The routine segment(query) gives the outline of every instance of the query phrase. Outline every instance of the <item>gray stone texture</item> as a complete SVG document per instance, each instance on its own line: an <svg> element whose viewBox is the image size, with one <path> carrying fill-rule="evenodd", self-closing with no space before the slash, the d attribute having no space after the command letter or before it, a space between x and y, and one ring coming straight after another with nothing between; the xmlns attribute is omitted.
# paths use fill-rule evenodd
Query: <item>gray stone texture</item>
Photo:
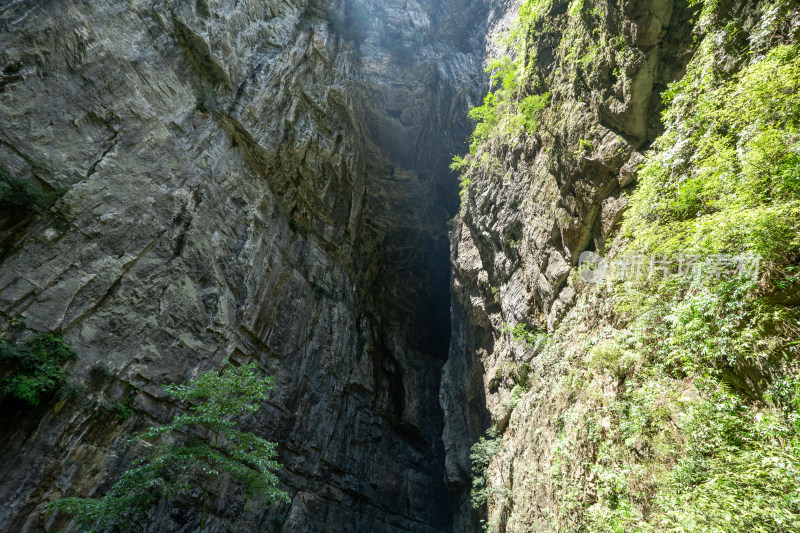
<svg viewBox="0 0 800 533"><path fill-rule="evenodd" d="M470 447L492 424L504 430L510 417L509 399L514 386L520 382L519 369L524 363L532 370L528 383L545 398L558 361L542 361L537 346L514 340L507 329L521 323L531 332L550 333L577 299L572 277L582 250L601 250L625 211L627 187L633 182L644 152L660 131L661 93L668 83L680 76L692 52L688 5L670 0L630 0L618 4L600 3L609 21L617 26L602 29L614 36L623 35L630 44L631 58L625 69L625 80L585 73L558 46L566 38L568 1L554 1L537 24L542 36L533 42L525 57L532 58L532 78L542 79L553 95L539 132L488 143L488 164L474 165L466 176L471 183L464 196L451 243L453 317L450 353L444 367L440 398L445 416L444 438L447 485L461 494L453 531L474 531L483 517L469 508ZM519 451L516 463L495 464L491 473L501 485L512 483L514 469L532 468L540 453L531 434L546 444L555 432L548 405L537 405L537 417L518 420L503 442ZM510 508L488 510L500 531L525 531L526 524L536 531L548 531L545 521L535 521L559 505L532 486L515 485L508 499L519 522L506 523ZM554 403L567 401L555 395ZM580 140L592 143L581 147Z"/></svg>
<svg viewBox="0 0 800 533"><path fill-rule="evenodd" d="M0 219L0 307L5 335L22 337L35 331L59 331L80 357L68 365L71 381L87 386L82 398L25 411L4 411L0 450L0 529L17 532L72 528L67 517L39 515L44 504L60 497L101 495L140 452L126 438L152 423L167 420L178 411L159 388L166 382L185 382L224 360L257 361L263 372L275 376L276 389L268 403L245 422L246 428L280 444L281 479L292 503L249 509L239 488L223 480L214 487L209 531L445 531L451 528L452 504L445 484L439 385L450 329L447 219L457 210L456 180L447 167L468 133L466 110L480 98L487 6L478 1L300 0L8 1L0 3L0 163L37 189L66 191L49 212L20 221ZM198 493L167 506L163 501L152 514L151 531L193 531L198 526ZM135 416L123 423L89 408L98 402L131 398ZM116 378L99 384L92 382L91 368L105 365ZM24 321L25 328L10 326L12 316Z"/></svg>

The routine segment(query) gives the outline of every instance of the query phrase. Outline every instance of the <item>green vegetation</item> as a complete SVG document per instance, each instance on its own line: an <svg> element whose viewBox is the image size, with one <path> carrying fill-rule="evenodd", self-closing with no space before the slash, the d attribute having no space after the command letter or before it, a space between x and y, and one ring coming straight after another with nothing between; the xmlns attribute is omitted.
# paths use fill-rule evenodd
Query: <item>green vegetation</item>
<svg viewBox="0 0 800 533"><path fill-rule="evenodd" d="M508 420L512 413L517 407L522 399L522 395L526 392L526 387L520 384L515 384L512 388L510 395L499 404L497 411L499 414L499 420Z"/></svg>
<svg viewBox="0 0 800 533"><path fill-rule="evenodd" d="M454 156L450 165L450 170L457 172L463 172L468 169L469 165L469 160L458 155Z"/></svg>
<svg viewBox="0 0 800 533"><path fill-rule="evenodd" d="M696 377L692 385L670 376L656 363L643 372L634 373L613 402L574 406L566 413L567 427L560 435L554 479L559 485L559 497L562 505L559 523L562 528L575 527L585 531L796 531L800 526L800 473L797 420L800 415L795 407L787 411L771 406L756 407L712 375ZM587 507L575 496L585 489L569 477L570 464L576 457L585 461L586 446L595 451L590 461L595 499ZM589 392L598 391L603 382L585 376Z"/></svg>
<svg viewBox="0 0 800 533"><path fill-rule="evenodd" d="M636 363L638 358L637 354L633 351L621 348L614 340L602 341L589 350L587 361L589 368L597 373L604 374L610 374L620 379L624 378Z"/></svg>
<svg viewBox="0 0 800 533"><path fill-rule="evenodd" d="M31 183L12 176L7 169L0 165L0 212L17 214L30 213L43 213L53 205L60 195L56 192L47 193L33 187Z"/></svg>
<svg viewBox="0 0 800 533"><path fill-rule="evenodd" d="M641 185L634 196L631 215L623 228L628 235L637 234L636 251L675 254L753 253L761 255L772 272L790 267L795 254L800 250L800 128L800 52L797 46L780 45L727 80L714 78L708 63L714 61L713 50L704 45L702 60L692 64L689 72L680 82L672 85L666 96L670 106L665 114L668 130L658 141L659 150L641 170Z"/></svg>
<svg viewBox="0 0 800 533"><path fill-rule="evenodd" d="M258 495L264 504L280 501L289 501L288 494L276 488L279 482L273 471L281 467L275 460L277 445L253 434L237 429L235 419L243 414L256 412L272 387L272 377L259 378L255 363L234 367L224 360L222 372L211 371L185 385L168 385L163 388L169 395L185 404L188 412L179 415L168 424L151 427L131 442L147 441L147 455L136 461L131 469L127 470L106 495L100 498L65 498L51 503L46 507L49 512L59 510L74 516L82 527L130 529L145 522L147 510L162 497L168 498L199 488L202 492L202 509L198 531L202 531L206 521L210 484L221 475L230 476L244 486L249 495Z"/></svg>
<svg viewBox="0 0 800 533"><path fill-rule="evenodd" d="M709 0L698 3L697 51L683 78L665 91L665 130L639 172L639 184L629 200L620 235L608 247L615 263L642 257L673 265L703 266L682 275L621 276L587 290L542 351L542 364L555 366L547 385L553 392L519 386L493 413L500 419L529 394L541 394L538 410L549 401L566 401L566 405L544 413L556 419L557 432L542 469L526 478L540 495L560 505L555 514L543 516L553 531L800 532L800 309L800 47L786 36L798 4L790 2L768 2L747 7L745 16ZM573 0L559 23L556 57L564 69L546 81L536 72L534 47L525 45L529 64L506 58L494 63L493 80L500 85L472 115L478 122L470 151L477 156L455 161L457 170L466 172L493 138L510 144L510 114L521 116L519 103L529 94L547 95L561 107L534 112L546 147L580 156L595 148L585 130L569 131L569 107L594 81L609 75L614 85L624 88L629 69L640 52L612 32L613 8L606 14L589 2ZM488 501L493 517L501 516L507 504L487 486L485 469L474 471L480 506ZM534 39L550 32L548 17L522 18L516 38ZM503 331L527 345L535 342L525 325L503 325ZM509 383L498 373L489 384ZM564 126L548 120L558 111ZM528 2L538 13L547 3ZM486 438L476 450L486 456Z"/></svg>
<svg viewBox="0 0 800 533"><path fill-rule="evenodd" d="M462 199L468 194L470 187L472 183L471 179L464 176L460 179L459 184L459 194Z"/></svg>
<svg viewBox="0 0 800 533"><path fill-rule="evenodd" d="M800 408L797 336L800 332L800 313L795 305L779 303L796 301L800 250L800 46L780 44L766 50L753 38L751 54L725 48L737 41L719 35L742 30L716 16L713 3L706 3L699 24L708 31L685 77L666 91L665 131L644 166L624 220L617 261L645 255L676 264L687 258L703 265L733 257L761 257L757 277L736 274L734 260L725 273L702 269L699 274L614 279L608 291L623 325L598 332L571 379L583 388L590 399L567 410L555 474L562 506L558 526L586 531L799 531L800 525ZM593 496L587 505L575 496L583 490L569 477L570 459L592 448ZM739 72L727 75L716 68L721 56L741 57ZM612 400L601 400L610 374L620 388Z"/></svg>
<svg viewBox="0 0 800 533"><path fill-rule="evenodd" d="M471 501L474 508L479 508L486 504L489 498L496 490L489 485L486 478L488 467L491 460L496 454L502 452L504 448L501 435L495 426L487 430L486 435L479 438L479 441L472 446L470 456L472 475Z"/></svg>
<svg viewBox="0 0 800 533"><path fill-rule="evenodd" d="M115 414L118 422L122 422L129 419L133 414L131 407L133 399L131 396L122 401L116 400L98 402L94 408L94 417L98 418L102 418L110 414Z"/></svg>
<svg viewBox="0 0 800 533"><path fill-rule="evenodd" d="M589 153L593 148L593 144L591 141L584 139L580 139L577 149L572 153L576 157L580 157L581 155Z"/></svg>
<svg viewBox="0 0 800 533"><path fill-rule="evenodd" d="M508 381L514 384L514 389L519 388L518 394L529 389L529 376L531 369L529 363L520 363L505 362L496 368L493 378L489 381L488 386L489 390L493 391L497 389L501 382Z"/></svg>
<svg viewBox="0 0 800 533"><path fill-rule="evenodd" d="M690 406L682 428L687 436L686 453L667 478L668 486L658 497L667 524L686 529L708 531L787 531L800 529L800 442L798 431L796 406L790 411L788 421L779 410L754 411L742 398L714 379L698 381L698 388L705 399Z"/></svg>
<svg viewBox="0 0 800 533"><path fill-rule="evenodd" d="M470 146L470 154L476 155L484 144L495 134L503 138L513 138L525 131L532 134L537 131L541 112L549 103L550 93L523 95L521 86L523 73L521 59L513 60L505 56L500 60L491 61L486 70L490 73L491 86L499 85L496 90L488 92L481 106L472 107L468 116L476 122ZM463 160L453 160L456 166L463 166Z"/></svg>
<svg viewBox="0 0 800 533"><path fill-rule="evenodd" d="M610 77L613 84L628 85L627 74L642 58L642 53L629 44L615 17L607 10L580 0L572 0L566 14L557 18L551 13L553 6L551 0L526 0L520 7L517 19L508 32L502 35L498 43L507 53L503 56L489 61L486 71L490 76L490 88L481 105L472 108L468 115L476 122L469 148L472 159L453 158L453 169L464 173L472 162L484 165L488 159L480 156L493 139L502 143L515 143L521 134L547 133L550 137L563 137L563 142L576 132L569 109L563 107L566 101L583 101L585 92L591 92L590 86ZM554 53L560 63L570 68L549 72L537 67L538 43L547 42L551 36L558 36ZM579 142L578 152L592 150L591 140L575 139L572 143ZM556 107L550 104L554 101L560 102Z"/></svg>
<svg viewBox="0 0 800 533"><path fill-rule="evenodd" d="M512 327L509 323L504 323L501 331L510 335L517 342L523 344L528 347L540 347L544 341L549 337L545 332L531 332L526 325L521 322Z"/></svg>
<svg viewBox="0 0 800 533"><path fill-rule="evenodd" d="M65 382L66 374L61 365L69 359L75 357L75 353L69 348L61 337L46 333L40 333L23 344L13 344L0 339L0 363L4 369L3 378L0 382L0 393L3 398L13 398L31 405L38 405L42 400L55 395L60 397L69 396L73 389Z"/></svg>
<svg viewBox="0 0 800 533"><path fill-rule="evenodd" d="M549 103L550 93L540 88L541 84L531 79L525 60L526 49L531 39L526 37L532 24L541 19L549 6L549 0L528 0L520 7L518 19L509 31L501 37L500 44L508 51L508 55L490 61L485 70L490 76L490 89L484 98L482 105L476 106L469 111L469 117L477 124L471 136L470 155L477 156L485 144L492 138L511 139L525 132L532 134L538 130L541 113ZM453 158L452 171L465 172L472 161L483 161L481 157L463 158L457 155Z"/></svg>

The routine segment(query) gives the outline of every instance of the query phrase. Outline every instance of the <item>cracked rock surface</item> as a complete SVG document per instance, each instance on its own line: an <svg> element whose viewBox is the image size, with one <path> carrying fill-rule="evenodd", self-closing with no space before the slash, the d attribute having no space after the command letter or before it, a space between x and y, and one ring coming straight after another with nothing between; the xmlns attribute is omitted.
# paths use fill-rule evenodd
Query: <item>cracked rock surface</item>
<svg viewBox="0 0 800 533"><path fill-rule="evenodd" d="M101 495L138 454L126 439L145 426L177 413L159 387L166 382L183 382L219 365L224 358L256 362L277 384L269 403L245 422L248 430L280 443L281 478L292 504L249 508L235 484L214 486L209 531L450 531L453 505L445 484L439 385L449 339L449 260L446 221L456 210L455 180L446 167L467 134L466 109L481 97L486 21L503 15L506 5L490 7L473 0L420 1L349 0L52 1L11 0L0 5L0 161L9 172L37 189L64 193L50 210L20 222L0 217L0 306L5 334L25 336L37 331L61 332L80 357L68 365L71 380L86 385L84 398L20 411L4 411L0 450L0 521L9 532L71 528L67 517L39 515L42 505L59 497ZM153 511L151 531L190 531L197 522L197 505L180 500ZM135 416L123 422L85 407L130 397ZM95 384L90 371L101 364L114 378Z"/></svg>
<svg viewBox="0 0 800 533"><path fill-rule="evenodd" d="M569 400L548 389L558 371L558 360L543 360L536 347L514 340L508 329L520 323L530 333L550 334L576 301L575 271L581 252L601 250L622 216L643 153L660 133L661 93L668 83L680 77L691 54L690 15L687 3L669 0L631 0L615 4L599 3L612 27L602 29L631 43L624 83L607 73L586 73L567 55L574 35L566 31L569 1L549 2L537 28L540 33L526 52L527 67L553 94L548 109L553 110L539 132L528 136L489 142L485 156L492 163L473 165L465 177L472 184L466 189L451 243L453 317L451 349L443 370L441 401L445 416L444 437L447 483L462 494L453 531L474 531L481 517L470 508L470 448L491 425L507 431L504 443L518 452L517 462L501 464L488 474L511 487L505 506L488 510L500 531L550 531L546 514L558 506L546 482L550 458L540 459L553 441L556 408ZM509 427L513 387L520 382L536 382L543 400L535 404L535 414L527 419L518 414ZM503 50L490 50L491 55L501 55Z"/></svg>

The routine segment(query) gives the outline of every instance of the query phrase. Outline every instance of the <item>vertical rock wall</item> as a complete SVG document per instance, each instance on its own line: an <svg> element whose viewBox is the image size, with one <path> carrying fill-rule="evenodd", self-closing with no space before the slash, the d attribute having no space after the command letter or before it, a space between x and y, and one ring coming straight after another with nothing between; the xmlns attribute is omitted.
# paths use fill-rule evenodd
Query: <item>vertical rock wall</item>
<svg viewBox="0 0 800 533"><path fill-rule="evenodd" d="M558 361L541 359L538 346L527 347L508 332L509 325L521 324L530 332L550 333L577 299L572 274L583 250L601 250L622 215L636 166L660 131L661 93L669 82L680 76L691 53L691 13L686 3L669 0L639 0L618 4L602 3L589 7L602 13L605 26L570 33L568 9L575 9L573 3L562 1L532 3L543 12L525 54L525 67L552 93L539 133L490 142L484 157L492 163L474 165L467 174L458 223L451 241L453 316L453 337L443 373L441 401L445 416L444 442L448 485L462 491L454 531L474 531L482 517L468 501L471 479L470 447L491 425L505 431L513 409L512 389L522 383L542 394L531 400L533 418L519 420L516 437L508 437L522 456L516 465L520 469L539 465L546 471L549 458L540 456L550 447L559 408L568 400L547 389L559 371ZM494 472L503 486L511 486L511 509L492 509L495 527L524 530L525 525L547 531L546 518L557 504L539 482L519 475L514 482L514 464L503 464ZM601 54L610 54L604 35L627 43L625 64L602 63L598 70L587 70L571 50L580 50L585 39ZM512 508L520 522L506 523Z"/></svg>
<svg viewBox="0 0 800 533"><path fill-rule="evenodd" d="M747 160L764 152L747 138L769 135L796 148L796 101L800 8L795 0L777 2L649 0L602 2L532 0L527 2L524 57L505 107L484 108L490 133L466 160L461 207L451 241L452 281L452 338L441 387L447 484L456 492L454 531L665 531L674 529L736 531L797 529L800 511L783 497L796 488L796 478L783 483L779 473L797 469L796 428L779 424L796 418L796 402L779 399L776 392L797 375L797 283L791 271L797 260L795 212L786 210L786 237L769 235L763 248L747 243L757 232L782 226L771 219L762 226L748 226L757 209L780 211L797 197L774 195L758 181L759 200L748 195ZM761 273L749 279L713 270L714 258L755 252L773 255ZM578 274L578 261L584 250L601 254L620 269L600 283ZM757 171L783 187L797 166L776 157ZM667 258L710 266L706 272L664 268ZM663 92L678 79L669 92L666 131L662 131ZM529 96L546 105L527 116L523 105ZM785 452L788 460L772 471L767 457ZM704 206L680 212L684 193ZM730 205L737 206L727 217L711 218ZM737 477L741 470L753 474L746 482ZM508 117L528 121L517 129ZM700 312L702 297L714 302ZM758 430L765 419L775 426ZM719 287L737 287L730 295ZM691 187L704 190L692 198Z"/></svg>
<svg viewBox="0 0 800 533"><path fill-rule="evenodd" d="M43 504L59 497L101 495L139 453L126 439L149 423L166 420L178 411L159 388L165 382L184 382L228 359L256 362L278 385L267 405L246 421L246 428L281 445L281 480L293 499L289 505L250 508L234 485L215 486L210 529L216 531L448 531L451 525L451 502L444 481L439 379L449 340L447 220L455 210L455 182L446 166L467 133L466 109L479 98L487 7L480 2L286 1L43 1L11 0L0 7L0 163L33 188L64 193L48 212L21 220L0 219L0 309L4 336L13 341L39 331L61 332L80 357L68 365L70 380L86 387L80 398L21 410L3 409L0 443L0 521L7 532L71 527L64 516L40 516ZM197 506L188 500L153 511L152 531L188 531L197 526ZM135 415L125 422L97 408L102 402L129 399ZM95 380L92 370L103 366L113 377Z"/></svg>

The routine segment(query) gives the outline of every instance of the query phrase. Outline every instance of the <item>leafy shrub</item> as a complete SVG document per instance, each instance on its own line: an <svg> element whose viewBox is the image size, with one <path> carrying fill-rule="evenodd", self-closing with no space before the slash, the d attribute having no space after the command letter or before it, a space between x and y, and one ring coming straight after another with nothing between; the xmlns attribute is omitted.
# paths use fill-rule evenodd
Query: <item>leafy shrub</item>
<svg viewBox="0 0 800 533"><path fill-rule="evenodd" d="M62 367L63 363L76 355L61 337L45 333L40 333L22 345L0 343L0 362L9 369L9 375L0 381L0 387L3 397L11 397L32 405L38 405L43 398L56 393L64 387L66 375Z"/></svg>
<svg viewBox="0 0 800 533"><path fill-rule="evenodd" d="M800 191L797 185L800 142L800 47L796 44L763 45L771 40L730 34L743 28L713 2L704 2L698 51L682 80L670 86L666 94L666 128L642 168L623 223L623 235L615 241L617 261L639 256L655 256L673 264L690 257L697 261L747 253L763 257L760 277L690 275L614 280L599 291L611 296L616 314L612 340L603 340L580 353L591 372L577 364L570 377L569 390L582 399L570 408L562 438L555 444L554 478L561 507L557 530L589 531L764 532L800 531L800 380L796 374L800 313L796 305L775 304L774 292L795 290L800 252ZM609 396L608 372L626 377ZM721 71L720 60L738 62L739 72ZM573 16L587 16L577 0L569 8ZM777 3L752 9L778 10L783 4ZM580 468L569 462L578 455L584 461ZM761 44L744 54L739 46ZM773 381L766 395L759 397L764 384Z"/></svg>
<svg viewBox="0 0 800 533"><path fill-rule="evenodd" d="M462 158L461 156L455 155L453 158L449 168L453 171L458 172L462 172L466 171L469 167L470 162L468 158Z"/></svg>
<svg viewBox="0 0 800 533"><path fill-rule="evenodd" d="M766 361L795 356L797 309L771 304L762 295L772 277L797 278L792 264L800 251L800 200L796 181L800 118L800 48L782 44L761 55L754 54L737 75L719 76L713 65L719 59L718 40L713 35L705 38L685 77L667 91L666 130L640 172L640 181L623 224L625 248L620 257L657 254L664 259L692 256L701 261L723 254L753 253L763 257L764 270L759 280L733 276L696 276L626 280L611 287L619 311L628 321L619 336L627 336L645 361L608 408L612 418L611 431L603 440L593 468L599 481L598 501L583 513L589 531L606 531L616 523L621 530L712 531L796 531L800 529L800 439L796 422L800 417L794 384L784 379L766 399L775 398L780 408L758 407L725 384L724 375L764 366ZM615 371L629 348L614 342L600 342L586 356L591 367ZM655 506L649 504L633 486L650 488Z"/></svg>
<svg viewBox="0 0 800 533"><path fill-rule="evenodd" d="M541 112L545 109L549 102L550 93L546 92L540 95L529 95L523 98L518 106L518 110L522 117L521 122L527 132L535 132L538 128L538 119Z"/></svg>
<svg viewBox="0 0 800 533"><path fill-rule="evenodd" d="M531 348L538 347L549 337L545 332L536 332L530 331L524 323L520 322L512 327L507 323L503 324L501 331L511 335L512 338L517 342Z"/></svg>
<svg viewBox="0 0 800 533"><path fill-rule="evenodd" d="M590 152L593 148L593 144L591 141L584 139L580 139L579 144L577 150L575 150L574 155L577 157L583 154Z"/></svg>
<svg viewBox="0 0 800 533"><path fill-rule="evenodd" d="M51 207L59 197L59 193L46 193L33 187L29 182L21 180L13 176L0 164L0 212L17 213L23 213L27 212L42 213Z"/></svg>
<svg viewBox="0 0 800 533"><path fill-rule="evenodd" d="M619 344L611 340L602 341L596 345L589 351L587 359L590 368L601 373L609 373L619 378L623 377L633 366L636 362L638 358L635 353L622 348Z"/></svg>
<svg viewBox="0 0 800 533"><path fill-rule="evenodd" d="M557 531L800 532L800 376L795 376L800 346L797 341L800 312L796 304L800 248L800 48L785 31L797 17L795 3L771 2L748 5L743 13L711 0L702 2L697 38L697 51L683 79L671 85L665 95L665 129L643 165L623 223L623 234L614 241L615 260L654 256L674 265L687 258L701 262L720 256L753 255L762 257L760 277L693 275L614 280L584 298L610 296L613 331L600 333L601 342L587 345L585 335L563 324L549 355L567 375L551 374L567 403L566 414L557 421L550 481L539 483L535 490L554 490L559 516L545 516ZM587 2L573 0L567 10L568 23L557 29L560 44L554 54L567 62L575 93L601 71L624 89L636 53L623 37L607 34L614 20ZM539 126L556 128L531 100L523 107L524 98L547 90L517 55L491 63L492 91L471 116L477 123L470 151L486 153L486 142L519 131L524 109L530 109ZM486 436L473 449L473 501L482 506L488 501L495 517L502 511L484 470L501 445ZM526 327L503 325L503 331L526 344L533 341ZM521 22L513 39L523 42L548 21L535 26ZM526 2L528 22L548 7L546 2ZM555 94L561 88L552 85L553 101L567 102L576 95ZM575 156L593 150L591 142L581 138ZM602 318L581 318L580 324L591 331ZM767 395L759 397L764 386L774 379ZM609 384L608 374L626 378ZM500 411L517 401L513 394ZM557 143L565 128L552 133Z"/></svg>
<svg viewBox="0 0 800 533"><path fill-rule="evenodd" d="M538 128L540 115L549 102L550 93L528 94L525 86L528 78L524 61L530 26L541 18L549 7L549 0L526 0L519 9L516 21L509 30L501 38L501 45L510 50L509 55L490 60L486 69L490 77L490 88L481 105L473 107L469 112L469 116L476 124L471 137L470 154L476 155L493 134L507 138L519 135L523 130L533 134ZM454 159L455 170L463 170L463 159Z"/></svg>
<svg viewBox="0 0 800 533"><path fill-rule="evenodd" d="M103 418L111 414L115 414L119 422L122 422L130 418L133 414L131 407L133 399L131 396L122 401L117 400L105 401L97 403L93 415L96 418Z"/></svg>
<svg viewBox="0 0 800 533"><path fill-rule="evenodd" d="M167 384L164 389L169 395L185 404L188 412L178 415L168 424L151 427L131 442L150 441L149 454L136 462L122 476L106 495L100 498L66 498L50 503L46 508L47 512L60 510L76 517L82 526L115 527L127 530L135 526L143 528L147 509L162 497L169 497L201 487L202 507L199 530L204 530L210 482L225 473L245 487L248 495L259 495L264 503L290 500L286 493L277 489L278 479L273 472L282 466L275 461L277 445L253 434L237 429L235 419L243 414L256 412L272 387L272 377L258 377L256 363L241 366L228 366L220 372L210 371L184 385Z"/></svg>
<svg viewBox="0 0 800 533"><path fill-rule="evenodd" d="M683 428L688 436L687 453L671 473L667 490L661 493L659 503L663 513L662 524L683 531L798 531L800 525L800 434L775 412L755 412L744 405L740 397L715 381L701 382L707 399L694 405L688 414Z"/></svg>
<svg viewBox="0 0 800 533"><path fill-rule="evenodd" d="M469 111L468 116L477 123L472 134L472 140L470 146L470 153L474 155L477 153L479 147L487 140L499 121L496 105L497 98L494 93L490 92L484 97L483 105L474 107Z"/></svg>
<svg viewBox="0 0 800 533"><path fill-rule="evenodd" d="M657 142L658 151L644 166L640 175L640 186L631 200L631 213L622 229L630 236L636 235L636 251L709 255L745 251L761 255L770 267L778 268L790 261L800 248L800 133L800 46L780 45L727 80L710 77L709 62L715 61L713 54L692 65L682 81L672 85L665 98L670 105L665 113L668 131Z"/></svg>
<svg viewBox="0 0 800 533"><path fill-rule="evenodd" d="M478 442L472 446L470 456L472 475L471 501L474 508L479 508L487 503L488 499L494 490L487 483L486 476L488 467L491 460L496 454L501 452L505 449L502 443L502 438L497 428L493 427L486 431L486 436L481 436Z"/></svg>

